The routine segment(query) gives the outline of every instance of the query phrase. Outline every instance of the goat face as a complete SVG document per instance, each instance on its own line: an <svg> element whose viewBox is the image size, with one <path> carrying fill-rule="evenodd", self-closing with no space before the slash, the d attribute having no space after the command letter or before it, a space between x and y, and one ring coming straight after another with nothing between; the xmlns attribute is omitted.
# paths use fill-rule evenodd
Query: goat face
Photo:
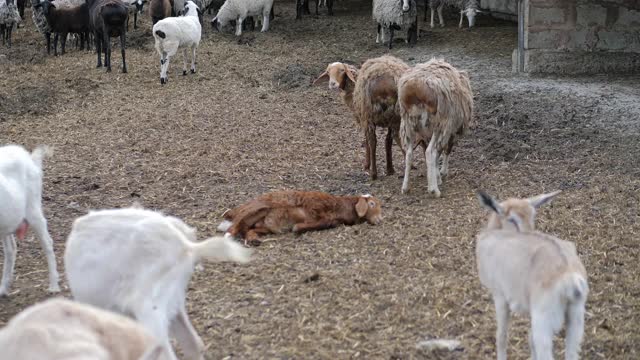
<svg viewBox="0 0 640 360"><path fill-rule="evenodd" d="M410 9L410 0L400 0L402 5L402 8L403 12L408 12Z"/></svg>
<svg viewBox="0 0 640 360"><path fill-rule="evenodd" d="M477 193L480 201L483 206L492 211L487 226L488 229L502 229L522 232L535 231L535 222L536 209L548 202L558 195L561 191L554 192L540 195L526 199L507 199L499 204L493 197L481 191Z"/></svg>
<svg viewBox="0 0 640 360"><path fill-rule="evenodd" d="M324 79L329 78L329 89L336 91L344 90L346 86L346 81L349 80L355 83L357 74L355 68L343 63L335 62L336 63L329 64L325 72L320 75L314 82L314 84Z"/></svg>
<svg viewBox="0 0 640 360"><path fill-rule="evenodd" d="M367 194L360 197L360 198L356 204L356 212L359 217L365 220L369 223L373 225L377 225L382 221L381 206L381 202L377 199L372 196Z"/></svg>

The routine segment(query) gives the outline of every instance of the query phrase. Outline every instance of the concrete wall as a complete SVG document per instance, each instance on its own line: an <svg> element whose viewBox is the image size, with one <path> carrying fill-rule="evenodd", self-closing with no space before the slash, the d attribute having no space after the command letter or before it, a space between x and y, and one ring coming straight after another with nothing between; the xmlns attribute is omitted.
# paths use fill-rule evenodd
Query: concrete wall
<svg viewBox="0 0 640 360"><path fill-rule="evenodd" d="M525 71L534 72L595 73L604 72L640 72L640 1L636 0L525 0Z"/></svg>
<svg viewBox="0 0 640 360"><path fill-rule="evenodd" d="M512 15L517 16L517 0L480 0L480 7L483 9L487 9Z"/></svg>

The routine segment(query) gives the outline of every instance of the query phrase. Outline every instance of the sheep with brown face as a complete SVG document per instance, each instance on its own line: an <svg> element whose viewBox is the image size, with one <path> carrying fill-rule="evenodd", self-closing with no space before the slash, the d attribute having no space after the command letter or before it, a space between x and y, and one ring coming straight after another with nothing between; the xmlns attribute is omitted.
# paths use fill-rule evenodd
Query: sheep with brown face
<svg viewBox="0 0 640 360"><path fill-rule="evenodd" d="M256 242L259 236L267 234L277 234L289 231L296 233L332 228L342 224L351 225L366 222L373 224L378 224L382 221L381 208L381 202L377 199L370 195L354 196L336 196L321 192L293 191L279 191L266 194L226 212L224 216L225 220L219 225L218 229L225 232L232 237L244 238L247 242Z"/></svg>
<svg viewBox="0 0 640 360"><path fill-rule="evenodd" d="M379 127L388 128L385 144L387 164L387 175L393 174L392 153L393 138L400 145L399 133L400 121L399 109L397 103L397 82L404 72L411 68L401 60L392 56L383 56L367 60L359 70L354 66L337 62L329 65L324 73L319 76L314 83L326 78L329 78L329 89L339 91L346 105L353 111L357 125L365 134L365 171L369 171L372 179L377 179L377 167L375 159L377 140L375 129Z"/></svg>
<svg viewBox="0 0 640 360"><path fill-rule="evenodd" d="M400 134L406 154L406 162L409 163L412 156L413 146L416 140L422 140L430 143L425 151L427 167L428 190L436 196L440 196L438 185L442 182L441 177L448 175L448 159L454 145L456 138L464 134L471 124L473 111L473 96L468 76L466 72L458 70L448 63L442 60L433 59L425 63L416 65L413 69L404 73L398 82L398 99L401 117ZM409 191L409 173L410 167L405 167L405 171L402 189L403 194ZM438 160L442 160L442 166L438 172Z"/></svg>

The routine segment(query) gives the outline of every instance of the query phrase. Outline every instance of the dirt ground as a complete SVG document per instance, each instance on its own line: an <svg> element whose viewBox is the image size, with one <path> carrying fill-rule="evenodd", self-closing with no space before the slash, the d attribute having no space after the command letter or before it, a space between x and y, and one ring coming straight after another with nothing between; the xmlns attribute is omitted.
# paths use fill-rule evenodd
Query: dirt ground
<svg viewBox="0 0 640 360"><path fill-rule="evenodd" d="M14 32L14 48L0 48L0 143L20 143L30 148L43 143L55 146L55 155L45 162L44 204L61 272L65 238L74 219L90 209L129 206L133 201L180 217L199 229L200 237L212 236L224 210L266 191L281 189L310 189L342 194L372 193L384 201L384 223L378 226L362 225L306 234L273 237L256 249L254 261L247 265L211 264L193 276L187 297L191 319L208 347L206 359L489 359L495 357L495 321L492 300L475 275L474 237L487 217L475 198L476 189L484 189L500 198L531 195L559 189L564 193L538 213L538 228L575 243L589 274L590 291L582 355L584 359L638 359L640 355L639 207L640 197L640 77L595 76L580 78L523 77L511 75L511 53L517 41L515 24L482 18L472 31L458 30L456 16L449 17L447 27L432 30L423 23L417 47L411 49L399 39L391 53L413 64L438 56L471 73L477 125L458 145L452 155L450 177L445 180L439 200L427 195L424 159L417 153L408 196L400 193L403 159L395 146L395 174L371 182L362 169L362 138L352 117L337 95L310 83L332 61L360 62L389 52L376 43L370 1L348 0L337 2L334 16L308 16L296 22L294 1L276 1L276 17L268 33L248 32L238 39L231 34L213 33L207 22L198 55L198 74L181 77L181 55L171 61L169 85L159 85L159 58L154 49L148 13L143 16L141 28L129 33L127 55L129 74L121 74L119 49L113 55L114 73L95 68L95 54L72 49L63 57L46 56L42 36L35 31L28 8L26 26ZM12 295L0 300L0 325L27 306L46 298L46 264L36 240L20 243ZM528 359L527 320L519 317L511 325L509 352L512 359ZM463 343L463 351L426 353L416 349L416 343L427 338L456 338ZM381 141L378 156L379 169L384 169ZM558 359L563 347L559 339L555 347Z"/></svg>

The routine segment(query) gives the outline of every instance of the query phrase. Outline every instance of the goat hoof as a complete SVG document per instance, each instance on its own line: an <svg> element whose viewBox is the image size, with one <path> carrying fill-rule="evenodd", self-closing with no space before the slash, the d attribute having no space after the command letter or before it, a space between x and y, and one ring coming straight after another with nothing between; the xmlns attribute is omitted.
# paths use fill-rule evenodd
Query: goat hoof
<svg viewBox="0 0 640 360"><path fill-rule="evenodd" d="M161 77L160 80L161 85L163 85L167 83L166 79Z"/></svg>
<svg viewBox="0 0 640 360"><path fill-rule="evenodd" d="M401 191L403 195L404 193L405 195L409 193L409 189L408 188L404 188L404 186Z"/></svg>
<svg viewBox="0 0 640 360"><path fill-rule="evenodd" d="M440 191L436 189L434 190L429 190L429 191L435 198L439 198L441 195Z"/></svg>
<svg viewBox="0 0 640 360"><path fill-rule="evenodd" d="M128 73L127 69L125 68L123 68L122 71L122 73Z"/></svg>
<svg viewBox="0 0 640 360"><path fill-rule="evenodd" d="M196 72L196 70L195 69L191 69L190 72L191 74L195 74Z"/></svg>
<svg viewBox="0 0 640 360"><path fill-rule="evenodd" d="M184 69L182 75L185 76L187 75L187 71L185 70Z"/></svg>

